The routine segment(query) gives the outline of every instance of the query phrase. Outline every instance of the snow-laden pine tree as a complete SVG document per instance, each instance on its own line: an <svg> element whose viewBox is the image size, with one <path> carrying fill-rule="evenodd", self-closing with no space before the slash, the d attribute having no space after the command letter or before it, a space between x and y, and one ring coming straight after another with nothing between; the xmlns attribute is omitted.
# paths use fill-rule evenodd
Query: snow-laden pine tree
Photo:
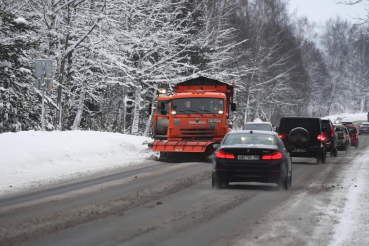
<svg viewBox="0 0 369 246"><path fill-rule="evenodd" d="M4 6L0 6L0 97L0 132L27 130L40 128L40 114L41 110L40 105L40 93L34 88L33 69L33 64L27 59L29 50L37 47L38 43L34 36L36 32L35 28L25 19L22 16L16 15L7 10Z"/></svg>

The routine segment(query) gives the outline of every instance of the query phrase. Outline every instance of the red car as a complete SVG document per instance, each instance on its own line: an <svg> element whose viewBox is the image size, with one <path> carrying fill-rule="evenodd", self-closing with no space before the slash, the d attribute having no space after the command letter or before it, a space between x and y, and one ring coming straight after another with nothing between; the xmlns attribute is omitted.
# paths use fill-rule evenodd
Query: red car
<svg viewBox="0 0 369 246"><path fill-rule="evenodd" d="M359 134L356 127L353 125L346 125L347 130L348 129L351 140L351 146L355 146L356 149L359 148L359 136L358 136Z"/></svg>

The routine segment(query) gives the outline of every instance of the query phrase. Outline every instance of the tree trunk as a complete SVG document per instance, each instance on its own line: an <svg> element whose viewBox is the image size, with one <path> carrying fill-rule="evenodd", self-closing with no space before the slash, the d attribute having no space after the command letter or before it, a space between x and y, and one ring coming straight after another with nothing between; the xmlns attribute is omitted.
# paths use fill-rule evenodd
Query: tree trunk
<svg viewBox="0 0 369 246"><path fill-rule="evenodd" d="M135 103L134 116L132 126L131 134L136 135L138 134L139 130L139 124L140 114L139 116L140 110L141 95L141 91L142 87L141 86L137 86L135 94Z"/></svg>
<svg viewBox="0 0 369 246"><path fill-rule="evenodd" d="M152 126L152 122L155 108L154 106L157 99L157 97L154 97L151 103L152 106L151 111L151 112L147 121L146 126L144 133L144 136L149 136L150 130Z"/></svg>
<svg viewBox="0 0 369 246"><path fill-rule="evenodd" d="M127 110L126 107L127 103L126 105L127 99L127 88L128 87L124 86L123 97L123 132L121 132L125 134L126 128L126 114Z"/></svg>
<svg viewBox="0 0 369 246"><path fill-rule="evenodd" d="M68 129L70 125L69 124L70 104L70 88L72 77L72 68L73 64L72 57L73 52L71 52L66 56L67 62L66 72L65 89L65 95L63 109L63 116L62 128L64 129ZM71 26L71 10L68 4L67 9L67 14L68 12L67 18L67 22L68 26ZM68 49L69 45L70 37L69 32L66 36L65 41L65 49Z"/></svg>
<svg viewBox="0 0 369 246"><path fill-rule="evenodd" d="M82 83L82 86L79 101L78 107L76 115L74 122L72 126L72 130L78 130L81 121L84 105L85 96L86 88L86 75Z"/></svg>

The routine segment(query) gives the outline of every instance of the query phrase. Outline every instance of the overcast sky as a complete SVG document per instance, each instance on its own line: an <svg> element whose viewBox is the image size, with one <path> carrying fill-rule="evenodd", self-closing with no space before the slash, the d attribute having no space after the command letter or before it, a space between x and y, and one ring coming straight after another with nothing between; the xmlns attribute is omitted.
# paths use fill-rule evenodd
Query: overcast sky
<svg viewBox="0 0 369 246"><path fill-rule="evenodd" d="M352 18L352 17L356 18L358 16L365 17L368 12L369 6L369 1L364 1L361 3L351 6L347 5L337 4L338 0L289 0L290 10L292 12L297 11L297 16L307 16L310 21L314 21L318 24L322 24L331 17L338 15L342 18L349 20L353 23L357 23L359 21Z"/></svg>

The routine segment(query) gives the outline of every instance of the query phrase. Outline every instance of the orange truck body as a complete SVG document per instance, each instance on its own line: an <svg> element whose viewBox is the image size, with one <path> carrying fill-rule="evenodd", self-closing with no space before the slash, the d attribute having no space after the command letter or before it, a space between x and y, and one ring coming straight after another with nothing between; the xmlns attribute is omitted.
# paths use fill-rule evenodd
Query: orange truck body
<svg viewBox="0 0 369 246"><path fill-rule="evenodd" d="M170 97L169 122L167 134L167 140L155 140L153 144L153 151L168 152L190 152L211 154L215 150L211 145L215 143L220 143L226 134L231 130L228 121L230 114L230 106L233 102L233 94L234 86L215 80L203 77L192 79L178 84L173 88L177 91Z"/></svg>
<svg viewBox="0 0 369 246"><path fill-rule="evenodd" d="M153 118L152 133L152 138L155 140L166 140L167 138L167 132L169 124L169 102L171 97L167 95L159 95L156 102L155 107ZM166 107L163 109L160 108L161 101L166 103ZM162 111L166 111L164 112L162 114Z"/></svg>

